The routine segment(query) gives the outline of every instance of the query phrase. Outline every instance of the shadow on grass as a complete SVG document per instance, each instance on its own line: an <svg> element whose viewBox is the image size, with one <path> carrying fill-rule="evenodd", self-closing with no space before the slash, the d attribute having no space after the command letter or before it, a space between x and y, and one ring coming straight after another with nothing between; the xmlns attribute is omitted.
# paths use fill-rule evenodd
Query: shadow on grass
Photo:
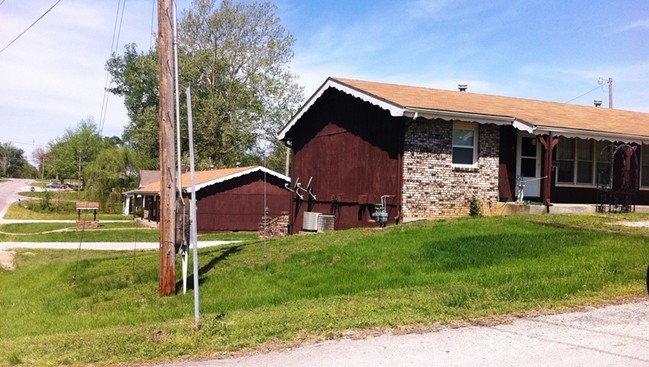
<svg viewBox="0 0 649 367"><path fill-rule="evenodd" d="M243 246L238 244L237 246L233 246L226 249L203 266L198 270L199 280L199 286L203 281L203 276L215 267L219 263L225 261L228 257L241 251ZM194 286L192 279L193 279L194 274L192 273L187 276L187 290L193 290ZM182 279L176 283L176 289L182 289Z"/></svg>

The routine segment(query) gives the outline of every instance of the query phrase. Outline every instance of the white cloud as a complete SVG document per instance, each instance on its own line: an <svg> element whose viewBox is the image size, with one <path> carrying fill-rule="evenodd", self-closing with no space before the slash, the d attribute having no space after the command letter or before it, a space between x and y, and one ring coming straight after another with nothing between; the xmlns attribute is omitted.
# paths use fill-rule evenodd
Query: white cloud
<svg viewBox="0 0 649 367"><path fill-rule="evenodd" d="M622 28L621 28L619 32L625 32L635 30L649 30L649 18L641 20L639 20L632 23Z"/></svg>

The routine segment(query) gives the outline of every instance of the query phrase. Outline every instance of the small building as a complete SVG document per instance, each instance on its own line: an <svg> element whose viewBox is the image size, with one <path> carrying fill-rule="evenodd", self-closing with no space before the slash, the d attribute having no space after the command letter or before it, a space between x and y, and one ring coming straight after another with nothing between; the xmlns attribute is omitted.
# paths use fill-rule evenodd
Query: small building
<svg viewBox="0 0 649 367"><path fill-rule="evenodd" d="M203 233L208 232L231 231L257 231L266 211L269 218L279 217L287 212L291 193L284 187L291 181L288 177L266 168L259 166L251 166L195 172L195 185L197 201L197 230ZM135 202L141 203L142 208L136 208L136 212L144 219L157 222L159 210L160 182L158 180L128 192L124 195L136 198ZM191 193L190 180L190 174L185 172L182 176L183 197L189 198Z"/></svg>
<svg viewBox="0 0 649 367"><path fill-rule="evenodd" d="M381 207L388 223L468 215L471 202L477 201L483 213L494 213L501 202L540 203L550 211L554 203L593 204L598 210L627 211L638 205L649 205L649 114L638 112L472 93L463 86L459 92L411 86L337 78L329 78L282 129L278 136L292 151L290 172L292 195L290 210L290 226L293 233L300 231L313 212L332 216L335 229L375 225Z"/></svg>

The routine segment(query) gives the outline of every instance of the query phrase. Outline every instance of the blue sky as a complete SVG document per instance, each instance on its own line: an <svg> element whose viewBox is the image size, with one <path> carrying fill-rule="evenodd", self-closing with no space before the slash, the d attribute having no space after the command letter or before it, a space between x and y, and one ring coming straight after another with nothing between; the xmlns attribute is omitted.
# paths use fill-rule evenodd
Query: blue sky
<svg viewBox="0 0 649 367"><path fill-rule="evenodd" d="M305 88L305 97L309 97L328 76L334 76L432 87L442 89L456 89L459 82L467 83L471 92L591 105L594 98L603 99L607 108L608 92L606 84L598 85L598 78L613 78L613 102L615 108L649 112L649 0L599 1L465 1L461 0L335 1L275 0L282 23L296 40L291 68ZM53 10L0 55L0 142L10 141L29 155L35 146L45 145L88 116L100 121L106 76L104 65L110 55L117 0L62 0ZM0 50L54 4L56 0L4 0L0 6ZM117 52L122 52L124 43L136 42L142 51L151 45L153 0L127 0ZM127 119L121 99L110 95L103 130L104 135L120 135ZM188 0L178 2L180 12L190 5Z"/></svg>

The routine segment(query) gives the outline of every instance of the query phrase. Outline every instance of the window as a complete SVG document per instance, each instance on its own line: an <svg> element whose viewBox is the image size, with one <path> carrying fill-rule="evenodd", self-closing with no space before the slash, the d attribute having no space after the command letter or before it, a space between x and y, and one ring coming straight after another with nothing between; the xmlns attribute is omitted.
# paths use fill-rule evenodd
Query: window
<svg viewBox="0 0 649 367"><path fill-rule="evenodd" d="M609 142L579 139L577 138L560 138L557 148L557 152L556 159L558 163L557 175L556 179L558 184L579 185L590 185L603 184L605 185L610 183L610 162L611 146Z"/></svg>
<svg viewBox="0 0 649 367"><path fill-rule="evenodd" d="M596 170L596 185L606 186L610 188L612 184L612 178L611 163L613 151L613 146L610 142L602 141L597 141L595 144Z"/></svg>
<svg viewBox="0 0 649 367"><path fill-rule="evenodd" d="M557 160L558 164L557 175L557 183L573 183L574 179L574 139L570 139L560 138L559 142L557 146Z"/></svg>
<svg viewBox="0 0 649 367"><path fill-rule="evenodd" d="M640 148L641 170L640 174L641 174L640 186L644 189L649 189L649 145L642 145Z"/></svg>
<svg viewBox="0 0 649 367"><path fill-rule="evenodd" d="M462 166L473 166L476 164L477 148L477 135L478 130L476 124L462 123L457 122L453 124L452 143L452 164Z"/></svg>

